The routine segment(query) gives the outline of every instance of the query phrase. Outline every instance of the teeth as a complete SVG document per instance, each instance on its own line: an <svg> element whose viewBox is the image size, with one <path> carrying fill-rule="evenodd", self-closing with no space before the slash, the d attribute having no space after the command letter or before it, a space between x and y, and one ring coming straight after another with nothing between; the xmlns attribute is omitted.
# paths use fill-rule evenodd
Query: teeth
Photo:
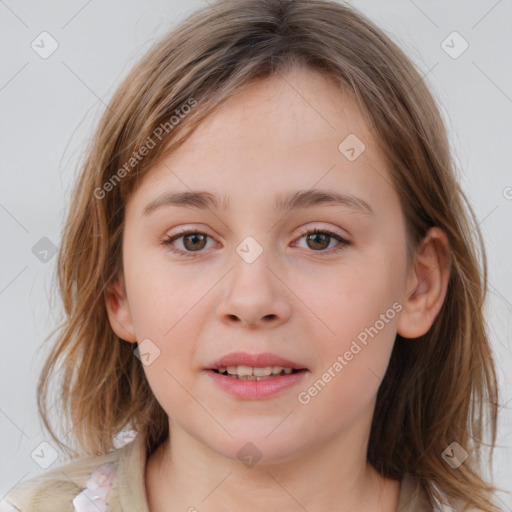
<svg viewBox="0 0 512 512"><path fill-rule="evenodd" d="M273 375L278 375L282 373L287 374L291 374L293 370L292 368L286 368L277 366L257 367L250 367L243 365L239 365L237 366L219 367L217 372L235 376L242 377L248 380L260 380L260 378L269 377Z"/></svg>

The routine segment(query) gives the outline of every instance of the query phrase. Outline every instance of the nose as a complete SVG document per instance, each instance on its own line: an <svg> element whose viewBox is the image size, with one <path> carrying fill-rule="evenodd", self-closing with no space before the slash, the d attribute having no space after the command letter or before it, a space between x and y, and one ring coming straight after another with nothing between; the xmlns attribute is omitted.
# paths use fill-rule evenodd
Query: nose
<svg viewBox="0 0 512 512"><path fill-rule="evenodd" d="M217 313L222 322L232 325L237 324L248 329L256 329L266 327L276 327L286 322L290 317L292 309L291 302L293 295L285 284L286 278L280 274L278 266L272 265L264 250L259 257L250 263L235 253L233 260L233 268L224 281L223 296L217 307Z"/></svg>

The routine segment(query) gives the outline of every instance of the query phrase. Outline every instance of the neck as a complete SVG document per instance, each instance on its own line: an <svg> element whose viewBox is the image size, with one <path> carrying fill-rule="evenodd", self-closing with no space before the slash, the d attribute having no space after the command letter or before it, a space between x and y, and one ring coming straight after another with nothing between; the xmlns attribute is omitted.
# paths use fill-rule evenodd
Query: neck
<svg viewBox="0 0 512 512"><path fill-rule="evenodd" d="M320 444L316 443L292 458L279 462L257 463L251 467L244 465L239 460L221 455L190 435L173 422L170 426L171 436L149 458L146 473L146 484L149 509L153 512L169 511L169 504L173 506L172 510L197 511L206 512L224 510L246 510L249 504L252 512L262 512L270 510L294 511L302 509L311 512L334 510L338 512L372 511L393 512L397 509L400 486L399 482L382 477L366 460L365 430L360 434L362 443L355 442L354 435L349 435Z"/></svg>

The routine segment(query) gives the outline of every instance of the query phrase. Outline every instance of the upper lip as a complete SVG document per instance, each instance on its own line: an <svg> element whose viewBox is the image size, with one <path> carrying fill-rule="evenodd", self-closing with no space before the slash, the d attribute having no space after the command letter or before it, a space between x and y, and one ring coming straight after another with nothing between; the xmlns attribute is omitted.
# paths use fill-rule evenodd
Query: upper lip
<svg viewBox="0 0 512 512"><path fill-rule="evenodd" d="M287 368L292 368L298 370L307 368L300 364L272 353L266 353L252 354L245 352L234 352L225 355L211 363L206 368L207 370L218 369L219 367L236 366L242 365L252 367L258 367L277 366Z"/></svg>

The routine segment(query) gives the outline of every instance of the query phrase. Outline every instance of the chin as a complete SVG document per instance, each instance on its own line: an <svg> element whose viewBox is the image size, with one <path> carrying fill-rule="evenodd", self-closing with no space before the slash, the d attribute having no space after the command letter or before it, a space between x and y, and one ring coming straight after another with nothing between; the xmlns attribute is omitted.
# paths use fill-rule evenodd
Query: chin
<svg viewBox="0 0 512 512"><path fill-rule="evenodd" d="M239 433L228 439L224 438L220 445L208 443L211 448L223 456L242 463L247 467L277 464L293 460L296 455L300 440L295 440L284 431L279 435L273 433L266 437L271 430L266 431L256 430L249 428L245 431Z"/></svg>

